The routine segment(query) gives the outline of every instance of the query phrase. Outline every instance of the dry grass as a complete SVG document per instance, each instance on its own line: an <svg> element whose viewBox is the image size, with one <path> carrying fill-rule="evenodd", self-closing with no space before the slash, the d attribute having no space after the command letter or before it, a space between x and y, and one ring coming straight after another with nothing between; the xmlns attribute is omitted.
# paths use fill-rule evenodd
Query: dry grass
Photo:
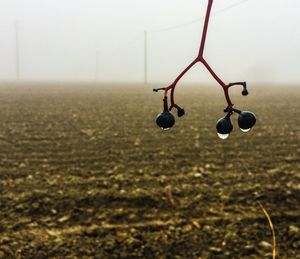
<svg viewBox="0 0 300 259"><path fill-rule="evenodd" d="M272 255L273 259L277 258L276 257L276 237L274 227L270 216L268 212L261 203L261 202L258 201L258 203L260 207L265 215L267 219L272 233L273 245Z"/></svg>

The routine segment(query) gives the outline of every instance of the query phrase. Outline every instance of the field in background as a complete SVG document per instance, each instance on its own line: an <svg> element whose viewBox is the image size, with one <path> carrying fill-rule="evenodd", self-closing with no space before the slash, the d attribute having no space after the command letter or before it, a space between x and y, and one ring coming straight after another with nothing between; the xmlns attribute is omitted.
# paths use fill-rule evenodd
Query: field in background
<svg viewBox="0 0 300 259"><path fill-rule="evenodd" d="M239 130L234 115L234 130L227 141L218 140L215 129L216 120L222 116L225 103L222 91L218 86L204 87L200 85L194 87L178 86L177 103L186 109L186 117L177 120L174 129L163 133L154 123L156 115L162 108L162 95L151 92L152 86L135 86L48 85L30 84L17 86L1 84L0 92L0 258L202 258L270 258L272 250L272 237L268 222L256 201L261 202L268 211L274 223L280 258L299 258L300 240L300 89L296 87L273 87L255 86L249 89L250 95L246 98L240 95L240 87L233 90L233 99L237 108L253 111L257 116L258 122L252 131L246 134Z"/></svg>

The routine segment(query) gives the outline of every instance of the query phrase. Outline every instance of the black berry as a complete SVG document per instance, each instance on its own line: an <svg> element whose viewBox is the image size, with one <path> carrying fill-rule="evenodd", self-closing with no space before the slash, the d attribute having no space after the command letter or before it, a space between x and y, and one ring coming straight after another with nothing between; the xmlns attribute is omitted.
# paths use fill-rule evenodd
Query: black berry
<svg viewBox="0 0 300 259"><path fill-rule="evenodd" d="M229 135L233 129L233 126L230 119L230 115L225 116L225 117L218 120L216 126L217 132L219 137L223 139L226 139Z"/></svg>
<svg viewBox="0 0 300 259"><path fill-rule="evenodd" d="M165 111L157 115L156 122L159 127L164 130L167 130L174 126L175 122L175 118L174 117L171 113L167 111L166 113Z"/></svg>
<svg viewBox="0 0 300 259"><path fill-rule="evenodd" d="M254 113L248 111L244 111L240 113L238 119L238 124L241 130L245 132L249 131L255 124L256 122L256 118L254 114Z"/></svg>
<svg viewBox="0 0 300 259"><path fill-rule="evenodd" d="M163 109L164 109L162 113L159 113L157 117L156 118L156 122L159 127L163 130L167 130L174 126L175 122L175 119L173 115L169 112L168 105L167 97L166 96L163 100Z"/></svg>

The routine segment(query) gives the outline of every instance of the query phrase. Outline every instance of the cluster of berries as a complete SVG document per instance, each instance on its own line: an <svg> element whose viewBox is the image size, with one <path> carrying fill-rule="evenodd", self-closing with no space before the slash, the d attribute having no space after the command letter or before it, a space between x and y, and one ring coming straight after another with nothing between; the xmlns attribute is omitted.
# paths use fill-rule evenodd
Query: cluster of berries
<svg viewBox="0 0 300 259"><path fill-rule="evenodd" d="M255 125L256 121L256 117L255 117L254 113L247 111L239 111L235 110L239 115L238 120L238 124L240 128L243 132L247 132L251 130L251 128ZM232 112L228 112L226 116L218 120L216 126L218 136L222 139L226 139L229 135L233 129L233 126L231 122L230 117L232 114Z"/></svg>
<svg viewBox="0 0 300 259"><path fill-rule="evenodd" d="M216 127L218 136L222 139L226 139L229 135L233 129L233 126L230 118L233 113L239 114L238 120L238 124L240 128L243 132L248 132L254 126L256 122L256 118L253 112L246 111L242 111L228 107L223 111L228 114L217 121ZM159 113L156 118L156 124L163 130L168 130L173 127L175 123L175 119L173 115L169 110L167 97L165 96L163 100L163 112ZM185 110L176 105L177 111L177 117L181 117L185 114ZM244 82L244 89L242 93L245 96L249 94L246 88L246 84ZM155 92L159 89L154 89Z"/></svg>
<svg viewBox="0 0 300 259"><path fill-rule="evenodd" d="M241 130L245 132L249 131L256 123L256 119L255 115L251 112L247 111L241 111L233 107L234 105L231 100L229 94L229 88L235 85L239 85L243 86L242 96L248 95L248 91L246 86L246 82L238 82L226 84L221 79L213 70L205 59L203 54L205 45L208 26L213 0L208 0L208 4L204 23L200 47L197 57L181 72L171 85L165 88L154 89L155 93L160 90L164 90L164 108L163 112L158 114L156 121L157 125L163 130L167 130L174 126L175 122L175 117L169 112L174 108L176 108L178 117L182 117L185 113L184 109L180 108L175 102L174 98L174 94L177 84L180 80L194 65L198 63L202 63L206 68L212 76L220 85L223 89L226 101L228 106L224 111L227 115L217 121L216 127L218 136L222 139L226 139L232 131L233 127L230 118L233 113L239 114L238 120L238 124ZM168 108L168 94L170 90L170 100L171 104Z"/></svg>

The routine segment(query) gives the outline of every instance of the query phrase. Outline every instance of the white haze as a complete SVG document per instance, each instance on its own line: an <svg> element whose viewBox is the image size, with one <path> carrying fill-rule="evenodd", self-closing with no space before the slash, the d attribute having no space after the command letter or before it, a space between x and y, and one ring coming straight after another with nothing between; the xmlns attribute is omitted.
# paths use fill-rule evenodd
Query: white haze
<svg viewBox="0 0 300 259"><path fill-rule="evenodd" d="M98 77L98 81L131 82L143 82L143 30L155 30L191 21L203 17L208 0L25 0L0 0L0 80L12 80L16 79L15 22L19 20L20 68L20 80L40 80L93 81ZM210 64L225 81L245 80L255 83L300 83L300 29L300 0L249 0L240 5L211 17L205 54ZM170 82L197 54L202 28L202 21L182 28L161 32L148 32L149 77L149 82ZM211 78L200 64L184 77L184 82L212 82ZM239 0L214 0L213 12L239 2ZM98 71L96 71L96 54L98 50Z"/></svg>

